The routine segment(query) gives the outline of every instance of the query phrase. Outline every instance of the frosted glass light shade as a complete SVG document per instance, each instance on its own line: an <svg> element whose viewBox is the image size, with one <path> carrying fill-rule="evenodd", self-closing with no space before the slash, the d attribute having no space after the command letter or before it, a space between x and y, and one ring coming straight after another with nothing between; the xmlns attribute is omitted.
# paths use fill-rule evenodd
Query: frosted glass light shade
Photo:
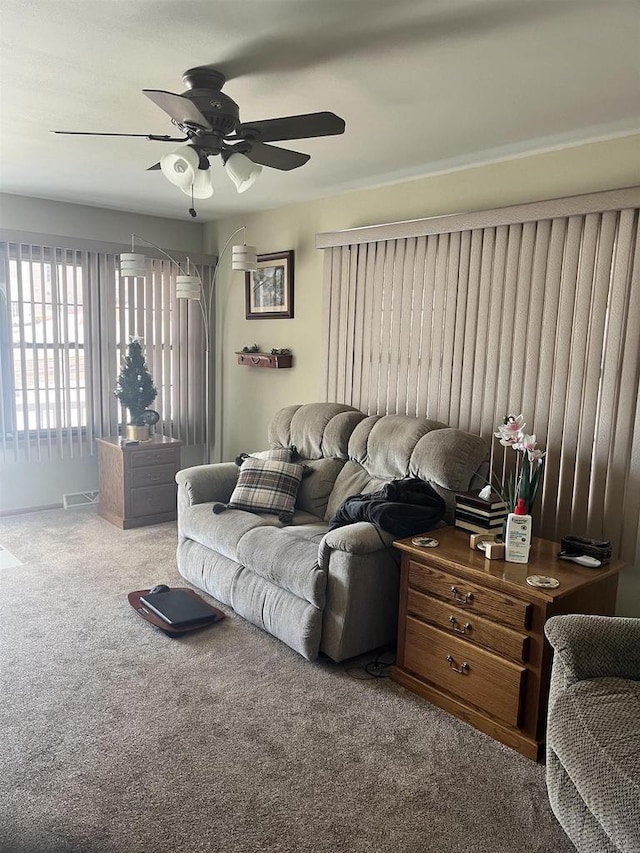
<svg viewBox="0 0 640 853"><path fill-rule="evenodd" d="M137 253L122 253L120 256L120 275L123 277L145 277L146 272L145 255Z"/></svg>
<svg viewBox="0 0 640 853"><path fill-rule="evenodd" d="M255 271L257 268L257 251L255 247L244 244L238 245L232 247L232 270Z"/></svg>
<svg viewBox="0 0 640 853"><path fill-rule="evenodd" d="M199 163L199 157L196 151L192 147L187 145L182 147L171 153L164 156L160 159L160 164L162 172L169 182L181 188L190 187L196 179Z"/></svg>
<svg viewBox="0 0 640 853"><path fill-rule="evenodd" d="M181 299L190 299L199 300L201 297L201 293L200 282L197 276L187 275L180 275L176 277L176 298Z"/></svg>
<svg viewBox="0 0 640 853"><path fill-rule="evenodd" d="M193 183L186 186L179 187L185 195L191 196L193 191L193 197L201 199L211 197L214 191L211 179L211 169L205 169L207 170L197 169Z"/></svg>
<svg viewBox="0 0 640 853"><path fill-rule="evenodd" d="M262 167L254 163L247 157L240 153L233 153L226 161L224 168L236 187L238 193L242 193L251 187L262 171Z"/></svg>

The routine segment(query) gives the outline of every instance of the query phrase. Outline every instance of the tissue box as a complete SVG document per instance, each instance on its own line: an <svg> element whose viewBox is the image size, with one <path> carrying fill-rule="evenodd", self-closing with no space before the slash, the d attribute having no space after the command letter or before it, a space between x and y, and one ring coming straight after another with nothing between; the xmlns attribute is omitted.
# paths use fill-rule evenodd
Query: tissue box
<svg viewBox="0 0 640 853"><path fill-rule="evenodd" d="M503 522L508 513L506 505L499 495L494 494L488 499L480 498L478 491L461 493L455 495L455 526L466 531L474 533L490 533L501 534Z"/></svg>

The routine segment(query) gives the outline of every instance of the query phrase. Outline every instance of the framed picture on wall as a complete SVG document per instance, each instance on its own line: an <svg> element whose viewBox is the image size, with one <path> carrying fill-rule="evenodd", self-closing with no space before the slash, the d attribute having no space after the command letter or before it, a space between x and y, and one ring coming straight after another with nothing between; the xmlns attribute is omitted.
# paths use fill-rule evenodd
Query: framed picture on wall
<svg viewBox="0 0 640 853"><path fill-rule="evenodd" d="M246 319L260 319L293 318L294 314L294 250L258 255L257 271L245 273L246 303Z"/></svg>

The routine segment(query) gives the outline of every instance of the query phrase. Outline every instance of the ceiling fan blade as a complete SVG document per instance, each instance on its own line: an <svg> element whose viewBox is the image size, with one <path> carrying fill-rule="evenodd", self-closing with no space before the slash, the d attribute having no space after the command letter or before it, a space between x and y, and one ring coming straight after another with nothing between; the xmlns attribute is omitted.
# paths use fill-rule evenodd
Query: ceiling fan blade
<svg viewBox="0 0 640 853"><path fill-rule="evenodd" d="M343 133L345 129L345 121L331 112L318 112L241 124L236 131L236 136L244 138L255 138L262 142L266 142L334 135Z"/></svg>
<svg viewBox="0 0 640 853"><path fill-rule="evenodd" d="M160 170L161 168L161 164L162 163L158 162L153 165L147 168L147 171L156 170Z"/></svg>
<svg viewBox="0 0 640 853"><path fill-rule="evenodd" d="M246 145L250 146L246 152L246 156L253 162L265 166L286 171L294 169L303 165L310 159L310 155L286 149L256 141L251 141Z"/></svg>
<svg viewBox="0 0 640 853"><path fill-rule="evenodd" d="M207 120L194 104L192 100L185 96L160 90L154 90L142 89L143 93L170 116L174 121L180 125L193 125L208 130L212 130L211 126Z"/></svg>
<svg viewBox="0 0 640 853"><path fill-rule="evenodd" d="M114 133L92 132L66 131L51 130L53 134L73 135L96 136L119 137L136 137L154 141L173 141L178 142L187 141L189 137L180 137L178 138L167 135L141 134L133 133Z"/></svg>

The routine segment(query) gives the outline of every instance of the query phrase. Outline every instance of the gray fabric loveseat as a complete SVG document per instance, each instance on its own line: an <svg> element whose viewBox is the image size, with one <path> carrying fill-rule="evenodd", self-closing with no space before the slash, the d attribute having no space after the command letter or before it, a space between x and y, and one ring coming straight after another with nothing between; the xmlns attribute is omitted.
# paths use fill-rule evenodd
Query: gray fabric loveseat
<svg viewBox="0 0 640 853"><path fill-rule="evenodd" d="M557 818L580 853L640 853L640 619L582 615L553 616L545 625L545 631L554 650L547 727L547 785L551 806Z"/></svg>
<svg viewBox="0 0 640 853"><path fill-rule="evenodd" d="M190 583L232 608L243 617L277 637L305 657L313 661L321 651L337 662L396 641L399 572L396 557L390 546L393 538L366 522L358 522L329 531L328 522L343 501L354 494L375 492L391 480L415 476L431 484L447 502L449 523L453 518L453 494L482 484L475 476L487 458L488 448L480 437L425 419L399 415L369 416L343 404L316 403L286 407L276 414L268 430L268 442L273 449L295 446L307 470L299 485L293 516L282 521L277 514L230 509L215 515L215 504L228 504L238 483L239 467L233 462L187 468L178 473L178 569Z"/></svg>

